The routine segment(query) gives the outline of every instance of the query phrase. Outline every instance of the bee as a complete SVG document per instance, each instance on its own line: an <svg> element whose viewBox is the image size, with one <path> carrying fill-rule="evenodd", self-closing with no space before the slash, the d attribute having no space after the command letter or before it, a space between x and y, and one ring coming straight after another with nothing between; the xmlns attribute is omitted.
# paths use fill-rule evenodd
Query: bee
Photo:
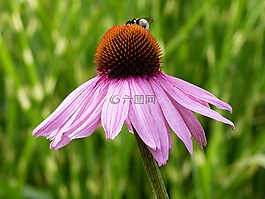
<svg viewBox="0 0 265 199"><path fill-rule="evenodd" d="M134 18L133 20L125 22L127 23L125 24L135 24L139 25L148 30L149 28L149 23L150 25L153 21L153 19L149 17L145 17L143 18Z"/></svg>

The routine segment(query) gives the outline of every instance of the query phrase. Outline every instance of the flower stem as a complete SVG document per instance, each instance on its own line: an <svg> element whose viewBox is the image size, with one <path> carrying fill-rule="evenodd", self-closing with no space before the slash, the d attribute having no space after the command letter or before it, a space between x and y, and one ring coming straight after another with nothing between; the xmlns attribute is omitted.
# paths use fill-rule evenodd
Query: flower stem
<svg viewBox="0 0 265 199"><path fill-rule="evenodd" d="M143 162L149 181L151 184L152 189L155 194L156 199L167 199L169 198L163 181L161 174L156 161L155 160L153 156L145 144L141 139L135 129L134 128L134 133L137 143Z"/></svg>

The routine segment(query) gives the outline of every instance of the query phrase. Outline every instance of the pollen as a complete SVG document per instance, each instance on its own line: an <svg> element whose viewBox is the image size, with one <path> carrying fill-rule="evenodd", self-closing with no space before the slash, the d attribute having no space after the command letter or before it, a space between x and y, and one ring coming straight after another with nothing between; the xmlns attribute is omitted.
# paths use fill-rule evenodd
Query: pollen
<svg viewBox="0 0 265 199"><path fill-rule="evenodd" d="M140 26L135 24L126 24L128 25L115 26L107 31L101 40L96 50L94 63L97 65L96 71L100 74L102 74L109 78L120 79L131 77L141 77L148 78L157 74L161 69L161 60L162 52L160 46L151 34L147 30Z"/></svg>

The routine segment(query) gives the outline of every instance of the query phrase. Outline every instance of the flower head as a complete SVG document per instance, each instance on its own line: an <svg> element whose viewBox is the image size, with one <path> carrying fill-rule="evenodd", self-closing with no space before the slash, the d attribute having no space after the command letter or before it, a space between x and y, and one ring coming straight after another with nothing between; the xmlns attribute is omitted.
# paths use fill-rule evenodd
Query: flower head
<svg viewBox="0 0 265 199"><path fill-rule="evenodd" d="M95 56L96 58L94 62L97 64L97 72L109 78L116 79L123 79L131 77L140 77L145 78L152 77L162 70L160 70L160 62L162 53L159 45L151 34L147 30L138 25L135 24L131 25L116 26L112 28L107 32L98 45L97 50Z"/></svg>
<svg viewBox="0 0 265 199"><path fill-rule="evenodd" d="M114 139L120 132L123 124L126 124L130 132L138 133L140 137L154 156L160 166L166 163L171 147L171 142L170 127L174 132L181 139L190 153L193 153L192 136L201 148L206 145L206 139L204 131L201 125L194 115L193 112L206 116L230 125L234 128L234 124L209 107L209 103L221 109L225 109L233 112L231 106L215 97L214 95L196 86L177 78L164 74L161 70L161 50L159 45L151 34L142 26L135 24L124 24L126 25L116 26L110 29L101 40L97 48L95 56L96 69L98 76L84 83L67 96L55 111L38 126L33 131L34 136L44 136L52 141L50 145L50 149L58 149L66 145L72 140L78 138L86 137L92 134L100 124L105 131L107 139Z"/></svg>

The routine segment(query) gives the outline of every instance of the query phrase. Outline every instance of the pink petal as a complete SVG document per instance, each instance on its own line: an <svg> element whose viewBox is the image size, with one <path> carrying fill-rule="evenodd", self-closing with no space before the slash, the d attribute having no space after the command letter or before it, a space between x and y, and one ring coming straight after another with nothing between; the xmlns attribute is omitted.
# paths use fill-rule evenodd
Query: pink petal
<svg viewBox="0 0 265 199"><path fill-rule="evenodd" d="M130 96L129 87L128 82L125 80L121 80L118 82L114 80L113 80L110 85L108 89L108 93L107 93L105 102L102 109L101 118L102 125L106 133L107 140L108 139L114 139L118 134L121 130L123 124L128 115L129 105L130 101L126 100L125 101L126 96ZM118 101L114 100L119 100L119 103Z"/></svg>
<svg viewBox="0 0 265 199"><path fill-rule="evenodd" d="M168 125L166 125L165 128L166 134L162 133L159 134L159 138L161 142L161 149L155 149L148 147L150 151L153 155L157 162L159 166L165 165L168 159L169 154L169 150L171 150L172 146L172 141L170 135L170 130ZM165 123L167 122L165 121L164 121Z"/></svg>
<svg viewBox="0 0 265 199"><path fill-rule="evenodd" d="M76 118L76 117L79 113L79 111L77 111L68 119L70 120L66 121L67 122L63 124L62 123L60 127L46 135L46 138L51 140L58 139L58 137L61 137L66 130L70 127L72 123ZM59 140L55 141L58 142L59 142Z"/></svg>
<svg viewBox="0 0 265 199"><path fill-rule="evenodd" d="M152 91L146 86L147 82L142 82L140 78L133 78L135 79L130 79L129 83L131 94L132 99L132 103L130 105L129 114L129 118L133 126L134 127L141 138L149 147L154 149L159 148L160 148L160 142L158 133L160 132L160 127L161 129L164 125L160 123L162 123L161 119L158 118L158 114L157 113L153 114L153 112L154 104L145 103L141 104L142 103L137 103L134 101L136 96L142 96L145 98L146 95L154 95ZM161 124L161 126L158 125Z"/></svg>
<svg viewBox="0 0 265 199"><path fill-rule="evenodd" d="M170 135L170 128L168 132L168 141L170 142L168 144L169 145L169 150L172 150L172 139L171 139L171 135ZM169 127L168 127L169 128Z"/></svg>
<svg viewBox="0 0 265 199"><path fill-rule="evenodd" d="M55 136L52 141L50 145L50 148L56 150L63 147L63 146L67 145L70 141L74 139L81 138L89 136L95 131L98 126L100 122L100 115L101 111L99 111L102 107L102 102L100 107L100 104L93 112L86 121L81 124L83 125L75 126L70 126L68 130L69 131L64 131L61 129L60 128L57 132L56 130Z"/></svg>
<svg viewBox="0 0 265 199"><path fill-rule="evenodd" d="M133 128L130 120L128 116L125 120L125 123L128 128L129 132L133 133Z"/></svg>
<svg viewBox="0 0 265 199"><path fill-rule="evenodd" d="M69 143L71 141L68 136L63 135L62 131L60 135L59 136L57 132L57 135L54 140L50 143L50 149L52 149L56 150L63 147Z"/></svg>
<svg viewBox="0 0 265 199"><path fill-rule="evenodd" d="M196 101L193 100L187 96L183 90L181 90L172 84L172 82L167 81L163 78L159 78L159 82L168 93L168 95L172 96L173 99L181 105L193 111L203 115L214 119L224 123L229 124L234 130L234 124L229 120L225 118L218 113L213 110L206 107Z"/></svg>
<svg viewBox="0 0 265 199"><path fill-rule="evenodd" d="M92 86L86 83L77 88L74 93L82 93L75 95L71 93L59 107L55 111L51 116L46 119L44 123L38 131L38 136L41 135L45 136L52 141L50 145L50 149L58 149L66 145L73 139L84 137L91 135L100 123L100 116L105 97L108 89L109 81L106 81L105 78L98 78L97 82ZM76 92L78 88L82 88L82 92ZM61 106L65 104L65 101L67 101L68 106ZM53 118L56 122L54 124ZM85 85L87 88L82 87ZM47 126L48 130L45 129ZM70 115L65 115L67 113Z"/></svg>
<svg viewBox="0 0 265 199"><path fill-rule="evenodd" d="M65 98L63 102L59 105L53 113L34 129L32 134L36 137L41 136L46 136L52 132L57 129L69 120L69 119L80 106L80 100L85 99L87 95L89 95L97 83L100 79L98 76L86 82L77 88Z"/></svg>
<svg viewBox="0 0 265 199"><path fill-rule="evenodd" d="M56 150L68 144L71 140L79 138L87 137L91 135L96 129L98 127L99 123L100 114L98 114L97 117L91 117L91 119L86 122L90 124L89 125L87 124L73 131L69 132L70 131L66 132L61 131L59 132L51 143L50 146L50 148ZM94 120L92 119L95 118ZM72 134L69 134L70 133Z"/></svg>
<svg viewBox="0 0 265 199"><path fill-rule="evenodd" d="M203 146L206 146L207 142L205 135L204 129L202 127L200 123L192 112L184 107L180 105L177 102L173 102L174 105L180 114L188 128L197 143L202 150Z"/></svg>
<svg viewBox="0 0 265 199"><path fill-rule="evenodd" d="M96 87L91 94L95 96L93 96L92 100L87 99L83 100L85 101L78 111L74 113L66 123L54 132L47 136L48 139L53 140L50 145L50 148L56 150L64 146L74 139L79 138L90 136L95 130L98 126L100 122L100 117L102 106L104 101L103 99L107 90L106 83L102 82L105 85ZM88 103L91 102L93 103Z"/></svg>
<svg viewBox="0 0 265 199"><path fill-rule="evenodd" d="M178 78L173 77L165 74L163 74L164 78L169 82L172 82L172 84L185 93L187 93L192 96L199 99L207 102L211 104L212 104L218 108L223 109L230 110L228 111L232 112L232 107L228 104L222 101L216 97L211 93L199 87L185 81Z"/></svg>
<svg viewBox="0 0 265 199"><path fill-rule="evenodd" d="M56 134L54 139L50 145L50 148L56 150L64 146L74 139L90 136L95 130L98 126L100 122L100 117L101 111L103 104L104 92L101 98L100 95L98 99L99 101L98 103L94 103L86 109L83 113L82 117L73 124L66 129L64 128L59 130Z"/></svg>
<svg viewBox="0 0 265 199"><path fill-rule="evenodd" d="M170 147L171 149L171 144L169 132L170 130L160 108L159 104L155 101L152 103L146 103L146 96L150 96L155 97L154 93L150 85L150 82L144 79L132 79L130 83L131 92L131 96L135 97L136 96L144 96L144 102L137 104L135 100L131 105L129 114L132 124L141 138L146 144L160 166L165 164L168 158L169 152ZM152 140L154 142L154 146L149 144Z"/></svg>
<svg viewBox="0 0 265 199"><path fill-rule="evenodd" d="M93 97L93 103L90 104L83 109L82 108L82 113L78 113L79 117L75 119L75 121L66 129L64 129L64 135L68 135L70 139L74 139L84 137L91 135L100 123L100 117L102 110L103 105L106 99L106 95L108 88L108 83L104 82L102 82L102 86L97 87L94 91L95 91Z"/></svg>
<svg viewBox="0 0 265 199"><path fill-rule="evenodd" d="M95 106L91 106L84 114L85 117L81 118L78 124L72 126L66 131L65 131L64 135L67 135L71 140L73 139L86 137L91 135L99 125L100 123L100 117L103 104L104 101L103 101L98 104L95 104Z"/></svg>
<svg viewBox="0 0 265 199"><path fill-rule="evenodd" d="M191 135L188 128L183 120L182 116L179 113L170 100L166 93L156 81L158 81L155 79L150 79L151 84L155 93L157 100L161 107L166 120L170 126L176 134L183 142L191 154L193 153L193 148L192 144Z"/></svg>
<svg viewBox="0 0 265 199"><path fill-rule="evenodd" d="M204 106L208 108L211 108L207 102L194 97L193 96L186 93L187 96L193 100L196 101Z"/></svg>

